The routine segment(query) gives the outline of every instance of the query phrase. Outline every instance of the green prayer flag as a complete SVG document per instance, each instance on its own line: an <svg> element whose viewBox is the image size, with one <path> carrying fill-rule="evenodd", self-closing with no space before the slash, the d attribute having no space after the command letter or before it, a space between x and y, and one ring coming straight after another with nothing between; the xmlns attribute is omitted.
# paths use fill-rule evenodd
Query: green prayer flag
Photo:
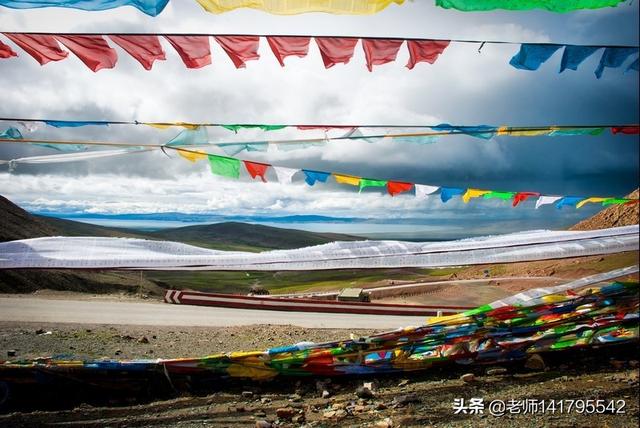
<svg viewBox="0 0 640 428"><path fill-rule="evenodd" d="M538 0L436 0L436 5L443 8L452 9L456 9L462 11L485 11L498 9L517 10L543 9L554 12L566 12L584 9L596 9L616 6L625 0L546 0L542 1Z"/></svg>
<svg viewBox="0 0 640 428"><path fill-rule="evenodd" d="M239 178L240 172L240 160L237 159L214 155L208 155L208 159L210 164L211 172L214 174L234 178Z"/></svg>
<svg viewBox="0 0 640 428"><path fill-rule="evenodd" d="M277 130L281 129L286 128L286 125L273 125L257 124L237 125L231 124L233 125L222 125L223 128L233 131L237 133L239 129L245 129L258 128L264 131L268 131Z"/></svg>
<svg viewBox="0 0 640 428"><path fill-rule="evenodd" d="M629 199L613 198L609 199L608 199L602 202L602 206L615 205L624 204L630 201Z"/></svg>
<svg viewBox="0 0 640 428"><path fill-rule="evenodd" d="M515 194L515 192L507 192L493 191L485 194L484 193L483 198L487 199L496 198L504 200L507 200L512 199Z"/></svg>
<svg viewBox="0 0 640 428"><path fill-rule="evenodd" d="M371 179L361 178L360 180L359 191L367 187L384 187L388 184L386 180L375 180Z"/></svg>
<svg viewBox="0 0 640 428"><path fill-rule="evenodd" d="M605 128L568 128L564 129L555 129L548 135L553 136L571 136L588 135L595 136L600 135L604 132Z"/></svg>

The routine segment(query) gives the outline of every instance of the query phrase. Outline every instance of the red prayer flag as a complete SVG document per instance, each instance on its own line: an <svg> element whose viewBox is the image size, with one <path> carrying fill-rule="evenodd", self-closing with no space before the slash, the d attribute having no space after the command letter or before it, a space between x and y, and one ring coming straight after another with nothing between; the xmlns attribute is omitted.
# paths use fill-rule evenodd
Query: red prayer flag
<svg viewBox="0 0 640 428"><path fill-rule="evenodd" d="M211 57L209 40L209 36L163 36L167 39L177 52L183 61L187 68L199 68L211 64Z"/></svg>
<svg viewBox="0 0 640 428"><path fill-rule="evenodd" d="M450 42L448 41L425 41L407 40L407 46L409 51L410 57L406 67L412 70L416 64L420 62L426 62L433 64L439 56L448 46Z"/></svg>
<svg viewBox="0 0 640 428"><path fill-rule="evenodd" d="M252 162L244 160L243 162L247 171L253 179L260 177L263 182L267 183L265 176L266 172L270 165L266 164Z"/></svg>
<svg viewBox="0 0 640 428"><path fill-rule="evenodd" d="M6 36L36 60L41 66L51 61L58 61L64 59L68 56L68 52L64 51L53 36L41 34L4 34Z"/></svg>
<svg viewBox="0 0 640 428"><path fill-rule="evenodd" d="M363 46L368 70L372 71L373 65L382 65L391 62L395 60L400 47L404 40L392 39L363 39Z"/></svg>
<svg viewBox="0 0 640 428"><path fill-rule="evenodd" d="M11 47L5 44L1 41L0 42L0 58L7 59L5 58L16 57L17 55L11 48Z"/></svg>
<svg viewBox="0 0 640 428"><path fill-rule="evenodd" d="M410 191L412 189L413 185L412 183L400 182L388 181L387 184L387 189L388 193L392 196L394 196L397 194Z"/></svg>
<svg viewBox="0 0 640 428"><path fill-rule="evenodd" d="M524 201L530 197L535 197L540 196L540 193L532 192L519 192L514 195L513 200L512 207L516 207L519 203Z"/></svg>
<svg viewBox="0 0 640 428"><path fill-rule="evenodd" d="M307 55L310 41L310 37L306 37L268 36L267 41L274 55L280 64L280 65L284 67L284 59L289 56L305 57Z"/></svg>
<svg viewBox="0 0 640 428"><path fill-rule="evenodd" d="M330 68L339 63L347 64L353 56L355 47L358 41L358 38L346 38L324 37L315 37L316 44L318 45L325 68Z"/></svg>
<svg viewBox="0 0 640 428"><path fill-rule="evenodd" d="M621 127L612 127L611 130L613 134L617 134L619 133L631 135L639 134L640 130L640 126L625 126Z"/></svg>
<svg viewBox="0 0 640 428"><path fill-rule="evenodd" d="M245 61L256 60L261 56L257 53L259 46L259 36L215 36L214 38L230 57L236 68L245 68L246 66Z"/></svg>
<svg viewBox="0 0 640 428"><path fill-rule="evenodd" d="M147 70L151 70L152 67L155 60L165 60L166 58L164 51L157 36L153 35L132 35L124 36L110 35L109 38L128 53L142 65Z"/></svg>
<svg viewBox="0 0 640 428"><path fill-rule="evenodd" d="M109 46L102 36L96 35L57 35L54 37L72 52L88 67L93 71L96 72L104 68L113 68L117 61L117 55L115 50Z"/></svg>

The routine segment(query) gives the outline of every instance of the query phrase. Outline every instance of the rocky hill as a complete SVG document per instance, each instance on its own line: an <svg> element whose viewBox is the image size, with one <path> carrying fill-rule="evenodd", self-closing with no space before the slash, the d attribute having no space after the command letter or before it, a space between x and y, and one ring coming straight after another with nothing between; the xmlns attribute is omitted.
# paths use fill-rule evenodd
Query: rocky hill
<svg viewBox="0 0 640 428"><path fill-rule="evenodd" d="M616 205L608 207L591 217L578 223L570 228L570 230L591 230L630 225L634 225L639 223L639 213L640 207L638 203L633 205ZM639 197L639 190L637 189L625 197L636 199Z"/></svg>

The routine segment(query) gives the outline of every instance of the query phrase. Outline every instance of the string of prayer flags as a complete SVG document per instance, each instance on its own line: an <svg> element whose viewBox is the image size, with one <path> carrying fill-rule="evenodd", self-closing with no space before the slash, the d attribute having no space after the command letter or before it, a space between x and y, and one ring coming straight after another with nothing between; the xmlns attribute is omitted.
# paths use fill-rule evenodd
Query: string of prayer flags
<svg viewBox="0 0 640 428"><path fill-rule="evenodd" d="M614 7L623 2L625 0L546 0L542 1L538 0L436 0L435 4L439 7L467 12L472 11L487 11L499 9L514 10L520 10L542 9L553 12L567 12L585 9L596 9L608 7Z"/></svg>
<svg viewBox="0 0 640 428"><path fill-rule="evenodd" d="M557 50L564 47L559 73L561 73L567 69L577 70L580 64L603 46L590 46L524 43L520 46L519 52L510 59L510 65L518 69L531 71L538 70L540 66L550 58ZM595 74L599 80L602 76L605 68L618 68L622 66L629 57L639 52L638 47L605 47ZM637 68L632 63L626 71L634 70L638 72Z"/></svg>
<svg viewBox="0 0 640 428"><path fill-rule="evenodd" d="M455 188L441 187L440 192L441 200L445 203L451 199L455 196L463 195L465 193L465 189L457 188Z"/></svg>
<svg viewBox="0 0 640 428"><path fill-rule="evenodd" d="M156 16L162 12L170 0L0 0L0 6L17 9L26 9L50 7L73 8L88 11L101 11L126 6L131 6L150 16Z"/></svg>
<svg viewBox="0 0 640 428"><path fill-rule="evenodd" d="M243 162L247 171L250 175L253 180L257 177L260 177L263 182L267 182L265 175L270 165L261 163L252 162L244 160Z"/></svg>
<svg viewBox="0 0 640 428"><path fill-rule="evenodd" d="M338 1L316 0L293 1L289 0L196 0L206 11L218 14L231 11L240 8L250 8L273 14L286 15L298 14L314 12L321 12L335 14L365 15L374 14L383 10L392 4L401 5L406 0L360 0Z"/></svg>
<svg viewBox="0 0 640 428"><path fill-rule="evenodd" d="M305 176L305 181L309 186L313 186L316 182L320 182L325 183L331 174L326 172L306 170L304 168L302 171Z"/></svg>
<svg viewBox="0 0 640 428"><path fill-rule="evenodd" d="M388 192L392 197L396 195L404 192L408 192L413 188L413 184L412 183L402 182L388 181L386 186Z"/></svg>
<svg viewBox="0 0 640 428"><path fill-rule="evenodd" d="M210 168L212 173L218 175L233 178L239 178L240 174L240 162L238 159L214 155L209 154L208 157Z"/></svg>

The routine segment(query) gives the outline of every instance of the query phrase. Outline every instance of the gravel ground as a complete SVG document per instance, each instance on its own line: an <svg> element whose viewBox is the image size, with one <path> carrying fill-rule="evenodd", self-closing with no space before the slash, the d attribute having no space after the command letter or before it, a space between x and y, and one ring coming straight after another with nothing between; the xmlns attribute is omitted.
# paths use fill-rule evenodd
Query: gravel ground
<svg viewBox="0 0 640 428"><path fill-rule="evenodd" d="M521 364L498 367L445 366L417 374L352 379L283 379L261 383L242 381L215 385L200 395L175 397L161 401L138 401L115 396L110 404L92 402L89 398L62 407L45 410L23 409L19 412L0 414L0 427L46 426L119 427L149 426L158 427L297 427L301 426L318 427L369 426L380 427L415 426L492 427L498 424L505 427L578 426L636 427L638 418L638 348L634 346L545 356L545 368L528 369ZM23 324L1 323L0 328L0 350L4 359L7 350L15 350L18 357L26 358L51 354L71 354L89 357L146 358L206 355L218 351L260 349L305 340L322 341L372 333L367 331L305 329L297 327L264 325L232 328L153 328L130 326ZM597 400L624 400L615 403L616 408L624 407L624 413L589 414L579 411L514 414L497 417L490 415L487 409L480 415L454 414L454 399L465 399L467 404L471 398L482 398L486 404L493 400ZM465 382L460 377L473 373L473 381ZM361 388L370 381L370 394Z"/></svg>

